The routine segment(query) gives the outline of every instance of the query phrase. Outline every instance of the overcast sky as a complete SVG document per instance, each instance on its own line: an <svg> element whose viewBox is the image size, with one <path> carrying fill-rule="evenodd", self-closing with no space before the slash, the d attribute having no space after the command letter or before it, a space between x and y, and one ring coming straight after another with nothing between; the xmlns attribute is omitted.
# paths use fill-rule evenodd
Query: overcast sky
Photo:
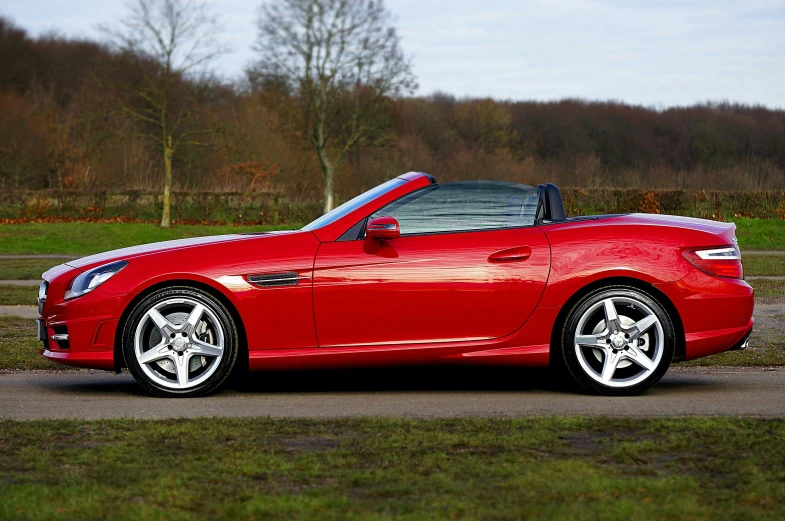
<svg viewBox="0 0 785 521"><path fill-rule="evenodd" d="M419 94L429 94L437 90L461 96L548 100L570 97L622 101L659 107L725 100L785 108L785 0L650 0L386 0L386 5L396 16L404 50L413 56L413 66L420 85ZM96 37L95 24L115 21L123 12L124 0L0 0L0 14L10 17L34 34L54 30L70 36ZM234 50L217 64L219 71L230 78L238 75L253 56L250 48L255 36L254 21L259 1L210 0L226 29L225 40Z"/></svg>

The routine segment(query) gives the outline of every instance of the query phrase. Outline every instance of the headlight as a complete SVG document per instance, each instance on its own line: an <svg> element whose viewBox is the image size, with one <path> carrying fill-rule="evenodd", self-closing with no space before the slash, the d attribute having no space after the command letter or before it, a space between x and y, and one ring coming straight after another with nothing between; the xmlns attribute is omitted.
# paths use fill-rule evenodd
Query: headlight
<svg viewBox="0 0 785 521"><path fill-rule="evenodd" d="M72 299L88 293L113 276L129 263L125 261L118 261L98 267L83 273L76 277L72 282L68 290L65 292L64 299Z"/></svg>

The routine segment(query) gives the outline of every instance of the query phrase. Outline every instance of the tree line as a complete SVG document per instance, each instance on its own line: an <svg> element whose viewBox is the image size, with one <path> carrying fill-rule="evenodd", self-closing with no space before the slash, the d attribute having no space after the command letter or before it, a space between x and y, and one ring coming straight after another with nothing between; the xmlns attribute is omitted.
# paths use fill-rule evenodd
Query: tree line
<svg viewBox="0 0 785 521"><path fill-rule="evenodd" d="M260 7L255 48L258 57L241 78L230 81L213 75L208 65L223 52L217 25L206 4L185 0L138 0L121 19L103 28L103 40L76 39L53 35L34 37L7 18L0 18L0 189L136 189L157 192L163 188L226 191L273 191L296 201L323 201L325 210L359 192L410 169L429 172L442 181L465 179L497 179L533 184L548 181L567 186L741 190L785 188L785 111L722 102L666 109L573 99L550 102L461 99L442 93L412 97L415 81L388 14L381 2L350 2L346 0L281 0Z"/></svg>

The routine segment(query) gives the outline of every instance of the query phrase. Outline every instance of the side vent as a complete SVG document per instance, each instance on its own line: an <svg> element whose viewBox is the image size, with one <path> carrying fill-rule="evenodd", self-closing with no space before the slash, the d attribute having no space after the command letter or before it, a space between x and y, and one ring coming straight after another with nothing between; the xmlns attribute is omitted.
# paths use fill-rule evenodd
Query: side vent
<svg viewBox="0 0 785 521"><path fill-rule="evenodd" d="M252 275L247 277L248 282L260 287L269 287L292 286L298 285L300 278L297 272L287 272L283 273L262 275Z"/></svg>

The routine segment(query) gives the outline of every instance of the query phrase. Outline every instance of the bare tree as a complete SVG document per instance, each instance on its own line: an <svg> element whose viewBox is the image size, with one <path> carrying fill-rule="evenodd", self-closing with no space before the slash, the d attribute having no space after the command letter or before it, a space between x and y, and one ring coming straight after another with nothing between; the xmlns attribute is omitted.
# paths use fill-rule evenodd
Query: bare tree
<svg viewBox="0 0 785 521"><path fill-rule="evenodd" d="M192 113L186 101L184 80L206 71L211 61L228 51L218 39L221 29L215 17L211 15L207 3L200 0L135 0L127 4L127 13L115 27L100 26L114 48L130 56L140 69L143 79L142 83L127 86L134 94L129 102L123 102L122 110L149 130L143 134L159 143L163 154L165 179L161 227L170 226L170 199L172 180L172 159L179 146L201 145L200 135L216 132L218 129L195 129L186 127Z"/></svg>
<svg viewBox="0 0 785 521"><path fill-rule="evenodd" d="M334 207L334 177L336 167L349 152L361 147L381 144L389 135L390 123L386 108L391 99L413 91L416 86L408 60L400 49L398 36L392 24L391 16L380 0L273 0L260 7L257 23L258 37L253 49L259 53L259 62L249 70L249 77L283 84L293 94L295 109L287 114L288 118L313 146L323 173L324 189L324 213Z"/></svg>

